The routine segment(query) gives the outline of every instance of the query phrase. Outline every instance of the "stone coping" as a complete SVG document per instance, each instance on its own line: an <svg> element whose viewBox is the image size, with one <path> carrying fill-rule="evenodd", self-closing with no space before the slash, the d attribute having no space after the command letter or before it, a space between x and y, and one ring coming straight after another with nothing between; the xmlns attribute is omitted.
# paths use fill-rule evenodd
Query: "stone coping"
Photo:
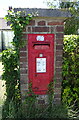
<svg viewBox="0 0 79 120"><path fill-rule="evenodd" d="M71 15L69 11L65 9L64 10L62 9L49 9L35 8L14 8L15 13L17 11L25 11L25 15L29 14L30 12L30 14L34 13L39 17L48 17L61 18L67 18L71 17Z"/></svg>

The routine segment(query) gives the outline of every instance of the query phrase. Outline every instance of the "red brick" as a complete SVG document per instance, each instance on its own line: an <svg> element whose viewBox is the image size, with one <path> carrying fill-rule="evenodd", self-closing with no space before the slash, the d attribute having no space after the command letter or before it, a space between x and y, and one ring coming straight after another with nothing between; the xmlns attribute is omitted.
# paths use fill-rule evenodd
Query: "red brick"
<svg viewBox="0 0 79 120"><path fill-rule="evenodd" d="M31 20L29 24L30 25L35 25L35 20Z"/></svg>
<svg viewBox="0 0 79 120"><path fill-rule="evenodd" d="M27 80L27 74L21 74L20 77L21 81L24 80L24 81Z"/></svg>
<svg viewBox="0 0 79 120"><path fill-rule="evenodd" d="M49 27L32 27L32 32L49 32Z"/></svg>
<svg viewBox="0 0 79 120"><path fill-rule="evenodd" d="M61 38L62 39L56 38L56 43L59 44L63 44L63 39Z"/></svg>
<svg viewBox="0 0 79 120"><path fill-rule="evenodd" d="M61 88L55 88L54 91L55 94L61 94Z"/></svg>
<svg viewBox="0 0 79 120"><path fill-rule="evenodd" d="M56 72L62 72L62 68L56 68Z"/></svg>
<svg viewBox="0 0 79 120"><path fill-rule="evenodd" d="M56 22L52 21L54 22L48 22L48 25L52 25L50 26L55 25L63 25L63 22Z"/></svg>
<svg viewBox="0 0 79 120"><path fill-rule="evenodd" d="M27 58L25 57L21 58L20 57L20 62L26 62L27 60Z"/></svg>
<svg viewBox="0 0 79 120"><path fill-rule="evenodd" d="M26 90L27 85L25 84L21 84L21 90Z"/></svg>
<svg viewBox="0 0 79 120"><path fill-rule="evenodd" d="M56 33L56 38L63 38L64 34L65 33Z"/></svg>
<svg viewBox="0 0 79 120"><path fill-rule="evenodd" d="M62 56L56 56L56 61L62 61L62 59L63 61Z"/></svg>
<svg viewBox="0 0 79 120"><path fill-rule="evenodd" d="M20 68L26 68L26 66L27 62L24 62L20 63Z"/></svg>
<svg viewBox="0 0 79 120"><path fill-rule="evenodd" d="M59 83L57 82L62 82L62 76L58 77L57 75L56 77L56 82Z"/></svg>
<svg viewBox="0 0 79 120"><path fill-rule="evenodd" d="M50 32L54 32L55 30L55 28L54 27L50 27Z"/></svg>
<svg viewBox="0 0 79 120"><path fill-rule="evenodd" d="M59 83L55 83L55 88L61 88L61 82L57 82Z"/></svg>
<svg viewBox="0 0 79 120"><path fill-rule="evenodd" d="M57 56L60 55L58 56L63 55L63 50L57 50L56 52L56 56Z"/></svg>
<svg viewBox="0 0 79 120"><path fill-rule="evenodd" d="M39 21L38 24L39 26L43 26L47 24L46 23L45 21Z"/></svg>
<svg viewBox="0 0 79 120"><path fill-rule="evenodd" d="M26 74L27 72L27 70L26 69L22 69L21 67L20 72L20 74Z"/></svg>
<svg viewBox="0 0 79 120"><path fill-rule="evenodd" d="M22 52L24 51L20 52L20 56L25 57L26 57L27 53L28 52Z"/></svg>
<svg viewBox="0 0 79 120"><path fill-rule="evenodd" d="M62 61L56 61L56 68L60 68L62 65Z"/></svg>
<svg viewBox="0 0 79 120"><path fill-rule="evenodd" d="M59 83L57 82L62 82L62 74L59 78L59 76L56 76L56 82Z"/></svg>
<svg viewBox="0 0 79 120"><path fill-rule="evenodd" d="M56 28L56 32L64 32L64 27L62 26L57 26Z"/></svg>
<svg viewBox="0 0 79 120"><path fill-rule="evenodd" d="M20 84L22 85L23 84L27 84L28 83L27 79L20 79Z"/></svg>
<svg viewBox="0 0 79 120"><path fill-rule="evenodd" d="M63 45L56 45L56 50L63 50Z"/></svg>
<svg viewBox="0 0 79 120"><path fill-rule="evenodd" d="M61 78L62 74L61 70L60 72L57 72L56 70L56 76L57 78Z"/></svg>

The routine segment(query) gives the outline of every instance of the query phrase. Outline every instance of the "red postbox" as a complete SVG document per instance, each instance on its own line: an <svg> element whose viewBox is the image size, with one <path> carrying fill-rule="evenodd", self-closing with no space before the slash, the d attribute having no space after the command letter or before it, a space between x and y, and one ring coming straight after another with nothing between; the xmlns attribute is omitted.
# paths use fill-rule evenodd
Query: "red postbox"
<svg viewBox="0 0 79 120"><path fill-rule="evenodd" d="M39 95L46 94L48 88L48 84L52 81L53 81L54 71L54 34L28 34L28 74L29 82L32 82L32 89L34 93Z"/></svg>

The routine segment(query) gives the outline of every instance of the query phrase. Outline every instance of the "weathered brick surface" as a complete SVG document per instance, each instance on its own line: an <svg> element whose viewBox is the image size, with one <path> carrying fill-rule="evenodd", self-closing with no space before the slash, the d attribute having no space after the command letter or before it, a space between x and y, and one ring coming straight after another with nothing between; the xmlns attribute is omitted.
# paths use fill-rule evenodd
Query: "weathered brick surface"
<svg viewBox="0 0 79 120"><path fill-rule="evenodd" d="M39 21L38 24L38 26L42 26L46 25L46 22L44 21Z"/></svg>
<svg viewBox="0 0 79 120"><path fill-rule="evenodd" d="M20 68L21 75L22 74L26 74L27 72L26 68Z"/></svg>
<svg viewBox="0 0 79 120"><path fill-rule="evenodd" d="M27 58L26 60L26 57L20 57L20 62L26 62Z"/></svg>
<svg viewBox="0 0 79 120"><path fill-rule="evenodd" d="M56 33L56 38L63 38L63 35L65 34L61 33Z"/></svg>
<svg viewBox="0 0 79 120"><path fill-rule="evenodd" d="M28 78L27 74L21 74L20 77L21 80L27 80L27 76Z"/></svg>
<svg viewBox="0 0 79 120"><path fill-rule="evenodd" d="M56 68L61 68L62 66L62 61L56 61Z"/></svg>
<svg viewBox="0 0 79 120"><path fill-rule="evenodd" d="M63 49L63 45L56 45L56 50L62 50Z"/></svg>
<svg viewBox="0 0 79 120"><path fill-rule="evenodd" d="M56 68L56 72L58 73L59 71L59 74L62 70L62 68Z"/></svg>
<svg viewBox="0 0 79 120"><path fill-rule="evenodd" d="M56 81L55 86L55 88L61 88L61 82L60 81Z"/></svg>
<svg viewBox="0 0 79 120"><path fill-rule="evenodd" d="M27 78L25 79L21 78L20 81L21 86L23 84L28 84L28 82Z"/></svg>
<svg viewBox="0 0 79 120"><path fill-rule="evenodd" d="M58 77L56 75L56 81L57 83L61 82L62 84L62 76Z"/></svg>
<svg viewBox="0 0 79 120"><path fill-rule="evenodd" d="M56 32L63 32L64 31L64 27L62 26L57 26L56 28Z"/></svg>
<svg viewBox="0 0 79 120"><path fill-rule="evenodd" d="M26 57L27 56L27 52L26 51L24 52L25 51L20 51L20 57L23 57L21 56Z"/></svg>
<svg viewBox="0 0 79 120"><path fill-rule="evenodd" d="M48 25L52 26L55 25L63 25L63 22L59 22L51 21L53 22L48 22Z"/></svg>
<svg viewBox="0 0 79 120"><path fill-rule="evenodd" d="M62 56L63 52L63 50L57 50L56 52L56 56Z"/></svg>
<svg viewBox="0 0 79 120"><path fill-rule="evenodd" d="M56 61L62 61L62 56L56 56Z"/></svg>
<svg viewBox="0 0 79 120"><path fill-rule="evenodd" d="M59 94L61 93L61 88L58 88L54 89L54 91L55 95L56 93Z"/></svg>
<svg viewBox="0 0 79 120"><path fill-rule="evenodd" d="M61 71L59 72L56 71L56 77L60 78L62 74Z"/></svg>
<svg viewBox="0 0 79 120"><path fill-rule="evenodd" d="M49 27L32 27L32 32L49 32Z"/></svg>
<svg viewBox="0 0 79 120"><path fill-rule="evenodd" d="M55 27L53 26L51 27L49 27L49 31L51 32L55 32Z"/></svg>
<svg viewBox="0 0 79 120"><path fill-rule="evenodd" d="M63 44L63 38L56 38L56 44Z"/></svg>
<svg viewBox="0 0 79 120"><path fill-rule="evenodd" d="M20 68L26 68L27 66L26 60L25 62L21 62L20 60ZM20 71L20 73L21 73L21 72Z"/></svg>
<svg viewBox="0 0 79 120"><path fill-rule="evenodd" d="M28 89L28 84L21 84L21 91L27 91Z"/></svg>

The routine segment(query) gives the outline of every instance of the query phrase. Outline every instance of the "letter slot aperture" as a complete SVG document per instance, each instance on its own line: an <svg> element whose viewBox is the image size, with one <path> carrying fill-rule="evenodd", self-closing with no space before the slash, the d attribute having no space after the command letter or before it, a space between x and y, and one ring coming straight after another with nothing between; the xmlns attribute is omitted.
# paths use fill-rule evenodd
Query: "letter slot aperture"
<svg viewBox="0 0 79 120"><path fill-rule="evenodd" d="M34 49L49 49L50 45L51 44L34 44Z"/></svg>

